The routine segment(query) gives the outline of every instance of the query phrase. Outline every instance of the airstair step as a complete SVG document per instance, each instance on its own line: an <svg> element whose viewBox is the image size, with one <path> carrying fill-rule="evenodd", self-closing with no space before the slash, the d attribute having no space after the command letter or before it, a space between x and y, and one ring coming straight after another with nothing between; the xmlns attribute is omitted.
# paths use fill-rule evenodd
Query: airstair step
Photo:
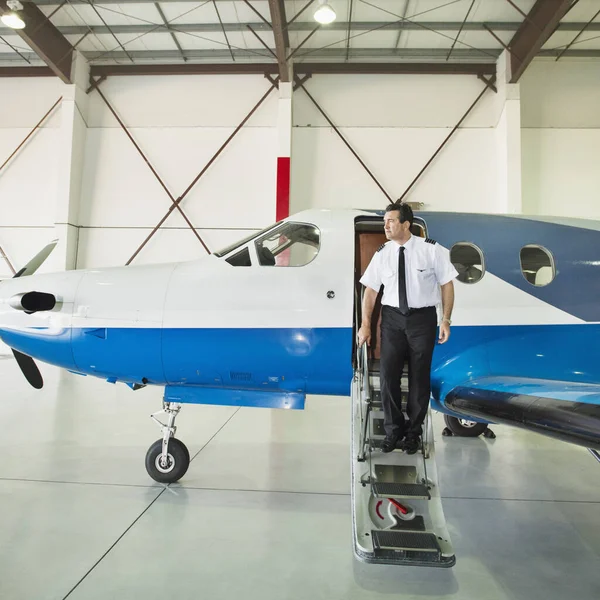
<svg viewBox="0 0 600 600"><path fill-rule="evenodd" d="M388 530L384 531L374 530L372 536L374 547L381 550L395 550L414 551L435 553L440 557L441 551L436 536L431 533L396 531L392 531Z"/></svg>
<svg viewBox="0 0 600 600"><path fill-rule="evenodd" d="M376 482L372 484L372 491L374 495L378 497L395 498L409 498L430 499L431 497L427 486L423 484L387 482Z"/></svg>
<svg viewBox="0 0 600 600"><path fill-rule="evenodd" d="M379 389L374 389L371 393L371 405L373 410L382 410L381 393ZM408 398L408 392L406 389L402 389L401 395L402 397L402 407L403 411L406 411L407 402Z"/></svg>
<svg viewBox="0 0 600 600"><path fill-rule="evenodd" d="M423 516L417 514L413 519L407 520L397 519L397 523L391 530L411 531L416 532L425 532L426 528Z"/></svg>

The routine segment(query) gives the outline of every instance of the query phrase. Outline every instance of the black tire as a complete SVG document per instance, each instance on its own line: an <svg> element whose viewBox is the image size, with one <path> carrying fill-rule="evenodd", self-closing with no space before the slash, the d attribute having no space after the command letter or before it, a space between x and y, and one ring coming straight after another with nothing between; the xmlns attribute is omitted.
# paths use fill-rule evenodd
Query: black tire
<svg viewBox="0 0 600 600"><path fill-rule="evenodd" d="M162 438L151 445L146 455L145 462L146 469L151 478L160 483L169 484L179 481L187 472L190 462L190 455L186 446L179 440L175 438L170 438L168 446L168 457L169 463L166 468L161 467L159 462L162 451Z"/></svg>
<svg viewBox="0 0 600 600"><path fill-rule="evenodd" d="M487 423L482 423L465 419L461 419L448 415L444 415L444 419L447 426L454 435L460 437L476 437L482 434L488 427Z"/></svg>

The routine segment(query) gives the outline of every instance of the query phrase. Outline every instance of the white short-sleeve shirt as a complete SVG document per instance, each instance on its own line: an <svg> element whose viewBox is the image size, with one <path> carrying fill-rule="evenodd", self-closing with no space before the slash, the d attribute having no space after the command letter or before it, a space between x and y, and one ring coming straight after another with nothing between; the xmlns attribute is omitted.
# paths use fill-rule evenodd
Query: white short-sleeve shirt
<svg viewBox="0 0 600 600"><path fill-rule="evenodd" d="M449 251L432 240L427 240L412 235L404 245L405 251L405 261L407 300L409 308L420 308L438 305L441 301L441 294L440 287L453 280L459 274L450 261ZM381 285L384 285L382 304L398 308L399 304L398 295L398 265L400 244L393 241L388 241L375 253L360 281L363 285L379 292Z"/></svg>

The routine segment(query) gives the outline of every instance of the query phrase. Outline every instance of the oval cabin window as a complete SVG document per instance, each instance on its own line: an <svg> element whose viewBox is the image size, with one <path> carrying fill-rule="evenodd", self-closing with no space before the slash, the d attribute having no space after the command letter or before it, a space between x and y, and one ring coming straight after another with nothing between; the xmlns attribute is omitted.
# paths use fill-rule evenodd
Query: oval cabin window
<svg viewBox="0 0 600 600"><path fill-rule="evenodd" d="M544 247L536 245L527 245L520 250L520 259L521 271L526 280L531 284L538 287L542 287L552 282L556 273L554 261L552 254Z"/></svg>
<svg viewBox="0 0 600 600"><path fill-rule="evenodd" d="M450 260L458 272L457 278L459 282L470 284L477 283L483 277L485 270L485 266L483 252L474 244L466 242L460 242L453 245L450 252Z"/></svg>

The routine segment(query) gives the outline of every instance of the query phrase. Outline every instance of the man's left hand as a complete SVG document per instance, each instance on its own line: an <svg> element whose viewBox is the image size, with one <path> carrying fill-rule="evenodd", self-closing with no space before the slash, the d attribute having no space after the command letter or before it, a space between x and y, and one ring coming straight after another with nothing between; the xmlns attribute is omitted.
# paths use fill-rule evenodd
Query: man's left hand
<svg viewBox="0 0 600 600"><path fill-rule="evenodd" d="M445 343L449 338L450 336L450 326L447 321L443 321L440 326L439 331L439 337L438 342L441 344Z"/></svg>

